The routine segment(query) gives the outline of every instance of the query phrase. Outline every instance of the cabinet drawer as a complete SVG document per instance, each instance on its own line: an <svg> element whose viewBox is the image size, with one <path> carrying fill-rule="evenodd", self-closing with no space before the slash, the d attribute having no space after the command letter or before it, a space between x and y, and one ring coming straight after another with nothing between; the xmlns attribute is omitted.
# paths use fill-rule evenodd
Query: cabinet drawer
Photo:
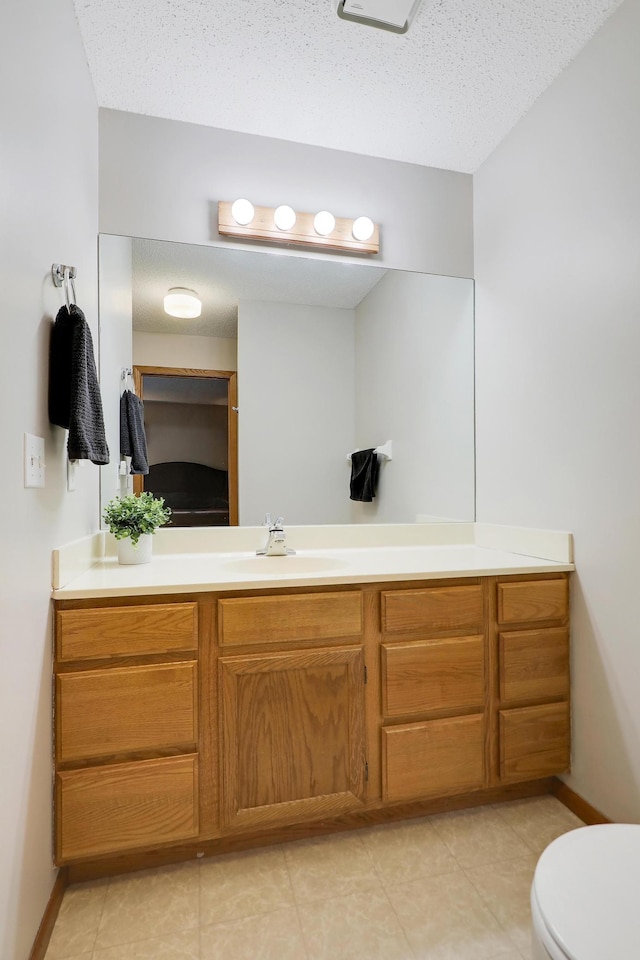
<svg viewBox="0 0 640 960"><path fill-rule="evenodd" d="M542 620L565 619L568 615L568 582L566 578L561 579L498 584L498 618L500 623L515 623Z"/></svg>
<svg viewBox="0 0 640 960"><path fill-rule="evenodd" d="M499 711L500 741L500 777L504 781L532 780L561 773L568 769L570 760L570 717L568 702Z"/></svg>
<svg viewBox="0 0 640 960"><path fill-rule="evenodd" d="M411 590L384 591L381 596L382 606L382 629L384 633L401 633L419 630L428 631L453 629L458 627L479 629L483 622L483 594L481 585L439 587Z"/></svg>
<svg viewBox="0 0 640 960"><path fill-rule="evenodd" d="M160 844L192 838L198 835L197 782L197 756L191 755L71 771L59 772L56 778L57 820L57 859L60 864L77 858L147 847L154 849Z"/></svg>
<svg viewBox="0 0 640 960"><path fill-rule="evenodd" d="M256 644L293 641L309 641L360 636L363 630L363 604L361 591L347 592L305 594L275 597L234 598L218 600L218 630L220 643L228 646L244 644Z"/></svg>
<svg viewBox="0 0 640 960"><path fill-rule="evenodd" d="M56 744L58 761L70 761L111 755L126 752L195 745L197 738L197 663L193 661L187 663L165 664L60 674L56 677Z"/></svg>
<svg viewBox="0 0 640 960"><path fill-rule="evenodd" d="M387 727L382 729L383 767L383 801L393 802L433 796L454 794L481 788L484 783L483 715L469 716Z"/></svg>
<svg viewBox="0 0 640 960"><path fill-rule="evenodd" d="M59 661L102 658L113 656L137 656L197 650L197 605L193 603L177 603L173 604L153 604L137 606L91 608L77 610L61 610L57 612L57 656Z"/></svg>
<svg viewBox="0 0 640 960"><path fill-rule="evenodd" d="M569 633L567 628L549 628L544 629L501 633L499 637L500 700L529 700L539 698L567 697L569 693Z"/></svg>
<svg viewBox="0 0 640 960"><path fill-rule="evenodd" d="M452 710L469 707L482 707L484 695L484 639L481 635L428 641L419 641L382 645L383 712L386 717L406 716L416 713L447 708Z"/></svg>

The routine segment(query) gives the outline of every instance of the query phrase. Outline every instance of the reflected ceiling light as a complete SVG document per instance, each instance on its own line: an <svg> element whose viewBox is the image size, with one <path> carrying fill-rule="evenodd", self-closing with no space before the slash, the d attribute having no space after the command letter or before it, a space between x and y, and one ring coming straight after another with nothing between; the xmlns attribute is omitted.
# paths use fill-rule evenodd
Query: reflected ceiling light
<svg viewBox="0 0 640 960"><path fill-rule="evenodd" d="M170 289L164 299L164 309L167 314L171 316L183 319L192 319L200 316L202 311L202 304L195 291L187 288L175 287Z"/></svg>
<svg viewBox="0 0 640 960"><path fill-rule="evenodd" d="M274 221L279 230L288 231L292 229L296 222L296 214L292 207L285 205L279 205L274 212Z"/></svg>
<svg viewBox="0 0 640 960"><path fill-rule="evenodd" d="M233 202L231 209L231 213L236 223L245 226L249 224L254 219L255 211L253 204L246 199L240 198Z"/></svg>
<svg viewBox="0 0 640 960"><path fill-rule="evenodd" d="M315 213L296 211L284 203L276 208L253 205L246 200L218 201L218 231L221 237L233 238L234 240L316 248L339 253L344 252L362 255L378 254L380 248L379 227L369 217L359 217L355 220L344 217L337 217L325 210Z"/></svg>
<svg viewBox="0 0 640 960"><path fill-rule="evenodd" d="M334 231L336 224L335 218L331 212L325 210L317 213L314 219L314 230L321 236L327 236Z"/></svg>
<svg viewBox="0 0 640 960"><path fill-rule="evenodd" d="M374 223L369 217L361 216L354 220L352 228L352 234L355 239L359 241L365 241L370 239L373 235L375 227Z"/></svg>

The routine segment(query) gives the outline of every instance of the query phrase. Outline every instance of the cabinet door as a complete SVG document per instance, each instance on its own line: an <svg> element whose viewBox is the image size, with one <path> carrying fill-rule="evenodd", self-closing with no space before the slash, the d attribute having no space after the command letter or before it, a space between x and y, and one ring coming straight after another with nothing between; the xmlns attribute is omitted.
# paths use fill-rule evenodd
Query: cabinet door
<svg viewBox="0 0 640 960"><path fill-rule="evenodd" d="M335 815L362 805L365 785L364 726L364 657L360 646L252 656L222 657L219 662L221 726L222 815L226 828L258 827Z"/></svg>

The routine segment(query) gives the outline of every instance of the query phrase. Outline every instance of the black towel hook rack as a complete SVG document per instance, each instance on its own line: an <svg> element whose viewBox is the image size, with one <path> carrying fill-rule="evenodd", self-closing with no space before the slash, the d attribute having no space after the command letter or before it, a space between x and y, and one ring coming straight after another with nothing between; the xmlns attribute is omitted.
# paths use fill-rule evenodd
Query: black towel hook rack
<svg viewBox="0 0 640 960"><path fill-rule="evenodd" d="M77 300L74 280L78 274L75 266L69 266L64 264L54 263L51 269L52 277L54 285L58 288L64 286L64 290L67 309L69 310L72 303L75 305ZM70 285L74 299L71 300L69 293Z"/></svg>

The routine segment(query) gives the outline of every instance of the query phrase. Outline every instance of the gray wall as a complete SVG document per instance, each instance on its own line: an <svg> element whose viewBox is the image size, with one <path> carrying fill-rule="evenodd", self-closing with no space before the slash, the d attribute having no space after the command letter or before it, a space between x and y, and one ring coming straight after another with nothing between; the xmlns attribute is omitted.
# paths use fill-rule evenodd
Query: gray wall
<svg viewBox="0 0 640 960"><path fill-rule="evenodd" d="M446 275L470 277L473 273L472 208L472 179L469 175L266 138L104 109L100 111L100 232L201 244L213 242L224 245L217 233L217 202L247 195L254 203L273 207L285 202L302 211L329 208L339 217L366 214L381 224L382 248L378 261L392 267Z"/></svg>
<svg viewBox="0 0 640 960"><path fill-rule="evenodd" d="M260 301L240 301L238 316L238 401L240 412L238 427L239 489L240 524L259 525L268 511L275 519L280 513L288 524L349 523L350 516L348 455L354 443L354 311L346 309Z"/></svg>
<svg viewBox="0 0 640 960"><path fill-rule="evenodd" d="M568 784L613 819L640 821L640 632L637 607L640 510L640 66L636 42L640 33L640 4L627 0L480 169L474 180L476 265L478 520L570 529L574 533L577 573L573 581L573 771Z"/></svg>
<svg viewBox="0 0 640 960"><path fill-rule="evenodd" d="M352 503L352 518L360 522L415 522L418 516L442 519L474 521L474 378L473 283L467 280L389 271L356 308L355 445L363 449L392 440L393 460L381 466L378 495L372 503Z"/></svg>
<svg viewBox="0 0 640 960"><path fill-rule="evenodd" d="M3 316L0 337L0 429L3 455L0 476L0 499L3 503L0 652L3 667L0 682L0 950L1 960L26 960L53 884L51 798L51 548L96 530L99 469L87 464L78 470L76 491L67 494L65 432L47 423L48 344L51 322L63 300L50 279L51 263L58 260L78 267L78 298L97 340L97 108L71 0L9 0L3 5L0 41L2 159L0 253L3 270ZM24 430L44 437L46 444L46 488L23 489L22 452Z"/></svg>

